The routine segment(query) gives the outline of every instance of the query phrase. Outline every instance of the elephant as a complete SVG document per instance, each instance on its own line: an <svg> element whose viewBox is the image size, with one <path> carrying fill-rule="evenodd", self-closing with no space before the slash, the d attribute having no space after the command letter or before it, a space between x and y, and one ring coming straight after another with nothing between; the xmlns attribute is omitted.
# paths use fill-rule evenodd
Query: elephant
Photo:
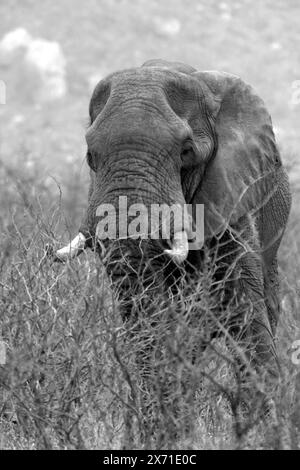
<svg viewBox="0 0 300 470"><path fill-rule="evenodd" d="M228 73L215 71L199 71L183 63L160 60L149 60L140 67L118 71L101 80L94 89L89 106L90 124L86 134L87 148L87 162L90 169L90 183L87 208L77 235L69 244L55 253L56 259L62 261L76 256L86 248L96 246L99 252L111 253L104 262L113 281L124 283L118 292L125 301L122 315L124 320L131 316L132 306L130 301L139 269L143 265L144 283L151 282L155 271L158 289L170 279L170 263L172 283L186 272L197 278L201 270L204 248L218 246L221 262L217 269L217 276L224 277L224 266L234 265L225 298L237 293L241 309L245 308L242 300L246 298L252 313L245 331L253 346L250 353L252 363L258 368L270 367L270 374L274 373L278 363L274 339L280 311L280 299L277 254L288 219L291 203L289 183L275 140L271 119L263 101L250 86L237 76ZM190 251L190 232L194 222L193 216L189 216L187 224L178 228L174 225L168 240L163 239L119 237L118 227L115 236L118 242L109 238L102 239L97 228L100 219L96 209L105 203L117 208L120 196L126 196L129 204L142 203L148 210L152 204L175 205L179 207L204 205L203 244ZM125 253L131 263L122 263ZM167 287L158 291L163 295Z"/></svg>

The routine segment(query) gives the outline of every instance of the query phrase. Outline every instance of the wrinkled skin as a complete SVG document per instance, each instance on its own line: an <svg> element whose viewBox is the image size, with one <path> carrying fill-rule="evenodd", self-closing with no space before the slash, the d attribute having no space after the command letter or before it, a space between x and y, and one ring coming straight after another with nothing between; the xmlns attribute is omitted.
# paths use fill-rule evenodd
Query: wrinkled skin
<svg viewBox="0 0 300 470"><path fill-rule="evenodd" d="M215 240L226 237L231 240L231 249L223 260L228 265L236 260L234 281L229 285L229 296L235 289L252 303L253 315L245 333L253 339L254 348L251 354L253 362L259 366L275 362L276 355L273 338L280 310L278 290L277 252L287 221L290 208L289 184L276 144L269 115L262 100L240 78L221 72L198 72L190 66L157 60L147 62L144 66L115 73L100 82L93 93L90 104L91 123L86 136L88 148L87 161L92 171L87 210L79 230L86 242L71 250L71 255L77 254L77 248L91 245L96 236L97 217L95 212L100 204L110 203L116 206L119 195L127 195L129 204L143 202L148 208L152 203L181 204L205 204L205 246L214 246ZM146 267L145 283L156 271L158 290L166 281L167 266L172 265L172 254L168 257L164 251L166 245L164 240L143 240L142 244L137 240L121 240L116 250L112 241L108 240L104 244L111 252L110 260L116 260L113 270L107 262L108 271L114 279L135 278L137 267ZM196 276L201 268L201 252L191 251L179 271L175 269L177 263L173 263L172 282L184 271L192 270ZM123 285L123 296L129 300L124 317L130 315L130 299L133 283ZM121 253L129 253L130 267L121 263ZM222 268L218 272L222 277Z"/></svg>

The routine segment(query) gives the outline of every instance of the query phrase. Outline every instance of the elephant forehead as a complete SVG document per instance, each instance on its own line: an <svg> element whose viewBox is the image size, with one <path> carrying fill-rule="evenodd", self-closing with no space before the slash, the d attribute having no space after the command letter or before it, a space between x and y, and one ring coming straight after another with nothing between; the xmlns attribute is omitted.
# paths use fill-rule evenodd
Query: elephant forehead
<svg viewBox="0 0 300 470"><path fill-rule="evenodd" d="M116 72L110 75L96 86L91 100L90 109L92 120L98 115L109 100L111 106L115 105L120 106L125 102L132 100L144 100L144 102L155 103L162 107L167 104L167 101L179 101L190 100L190 95L194 93L195 87L199 84L195 79L189 75L173 70L161 67L141 67Z"/></svg>
<svg viewBox="0 0 300 470"><path fill-rule="evenodd" d="M91 122L93 123L99 115L105 111L106 117L117 112L123 111L124 107L133 107L139 101L145 104L146 102L157 103L162 100L162 81L151 77L144 77L145 74L139 74L137 69L126 71L116 72L100 82L96 87L92 95L90 103L90 112Z"/></svg>
<svg viewBox="0 0 300 470"><path fill-rule="evenodd" d="M146 71L140 68L135 68L115 72L99 82L95 88L91 99L91 103L94 104L105 96L106 100L113 93L118 93L139 92L153 91L153 88L161 89L166 79L166 70L155 70L150 69Z"/></svg>
<svg viewBox="0 0 300 470"><path fill-rule="evenodd" d="M140 67L116 72L109 77L108 78L114 88L120 88L125 87L132 88L143 88L149 86L156 86L160 87L164 85L168 80L173 79L179 79L182 74L178 73L179 72L169 70L165 68L155 67L144 68Z"/></svg>
<svg viewBox="0 0 300 470"><path fill-rule="evenodd" d="M117 73L111 77L111 92L128 94L134 97L143 97L152 101L163 99L164 102L178 101L183 102L187 101L191 102L195 97L196 89L199 94L199 82L192 76L178 71L157 67L144 67L146 68L133 69Z"/></svg>
<svg viewBox="0 0 300 470"><path fill-rule="evenodd" d="M170 101L168 93L164 87L164 81L157 78L163 77L169 71L161 70L143 70L135 69L116 73L109 79L102 83L98 90L99 96L94 98L91 113L92 124L87 132L86 137L88 144L96 144L101 139L102 145L112 140L116 143L118 139L124 142L128 140L134 142L135 138L144 135L146 143L148 138L156 139L161 143L175 137L181 140L190 136L190 130L186 120L177 111ZM156 80L151 79L154 74Z"/></svg>
<svg viewBox="0 0 300 470"><path fill-rule="evenodd" d="M124 147L128 144L137 150L152 150L163 147L167 151L175 146L190 135L190 130L185 121L180 119L171 110L172 118L168 118L168 124L164 118L150 111L146 108L136 109L138 108L123 109L119 109L114 112L108 113L104 112L99 115L88 130L86 134L86 140L90 149L96 152L101 148L103 153L116 147Z"/></svg>

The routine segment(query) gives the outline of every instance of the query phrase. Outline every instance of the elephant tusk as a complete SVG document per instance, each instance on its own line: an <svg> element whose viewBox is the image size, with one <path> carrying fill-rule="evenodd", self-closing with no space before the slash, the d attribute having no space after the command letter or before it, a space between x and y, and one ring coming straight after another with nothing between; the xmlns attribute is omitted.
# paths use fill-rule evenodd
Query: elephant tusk
<svg viewBox="0 0 300 470"><path fill-rule="evenodd" d="M174 238L172 244L172 248L170 249L165 249L164 252L165 253L172 258L175 262L179 264L183 263L186 259L187 258L189 249L187 232L185 231L180 231L182 232L177 232L174 234Z"/></svg>
<svg viewBox="0 0 300 470"><path fill-rule="evenodd" d="M69 244L62 248L56 251L56 258L60 261L66 261L75 257L81 253L84 250L86 241L86 237L80 232L78 234Z"/></svg>

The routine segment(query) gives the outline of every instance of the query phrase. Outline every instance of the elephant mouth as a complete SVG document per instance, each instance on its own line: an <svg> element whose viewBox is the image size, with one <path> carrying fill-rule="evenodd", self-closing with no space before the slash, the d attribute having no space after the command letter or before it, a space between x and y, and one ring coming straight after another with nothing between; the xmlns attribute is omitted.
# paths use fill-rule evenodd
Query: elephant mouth
<svg viewBox="0 0 300 470"><path fill-rule="evenodd" d="M189 251L189 247L188 234L186 230L174 232L174 235L171 240L168 241L170 248L162 251L177 264L182 264L186 260ZM60 249L56 251L56 256L57 260L64 262L77 256L86 248L88 238L82 233L80 231L75 238L67 245Z"/></svg>
<svg viewBox="0 0 300 470"><path fill-rule="evenodd" d="M93 232L82 230L68 244L54 253L58 261L64 262L77 256L85 249L94 245L93 240L97 243L97 251L104 259L109 251L114 250L113 245L116 249L119 244L128 249L131 242L137 242L139 246L143 245L150 254L150 258L157 255L164 254L177 265L182 265L188 257L190 251L199 250L202 248L204 241L204 230L200 229L204 227L204 212L197 209L195 217L186 210L186 217L180 220L184 223L175 223L173 218L172 224L166 224L169 230L164 230L165 218L161 225L155 225L150 227L155 229L150 231L145 239L145 232L138 236L138 232L130 233L130 230L121 233L120 228L109 236L99 228L99 223ZM203 209L200 204L198 209ZM171 225L175 230L170 230ZM119 252L121 256L125 253ZM134 251L138 254L138 249ZM130 243L127 244L126 240Z"/></svg>

